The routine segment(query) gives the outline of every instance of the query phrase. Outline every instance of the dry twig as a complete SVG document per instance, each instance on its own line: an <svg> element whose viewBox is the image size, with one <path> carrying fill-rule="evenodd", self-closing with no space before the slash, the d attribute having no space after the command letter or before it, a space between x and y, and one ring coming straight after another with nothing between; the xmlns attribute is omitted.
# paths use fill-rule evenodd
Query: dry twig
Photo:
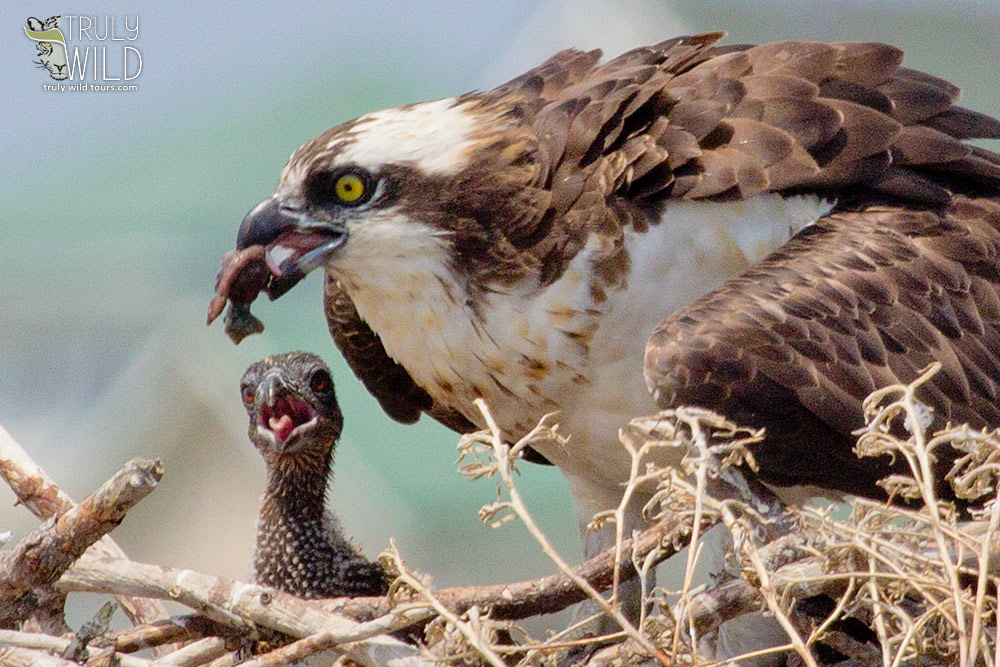
<svg viewBox="0 0 1000 667"><path fill-rule="evenodd" d="M460 619L458 614L452 612L422 583L418 577L408 571L394 544L390 542L390 548L382 555L389 560L389 569L397 574L397 579L393 586L404 585L411 589L431 606L443 620L458 630L469 644L490 664L494 667L505 667L505 663L492 649L487 641L467 622ZM470 613L475 608L470 608Z"/></svg>
<svg viewBox="0 0 1000 667"><path fill-rule="evenodd" d="M10 646L0 646L0 664L10 667L78 667L78 663L54 656L42 650L33 649Z"/></svg>
<svg viewBox="0 0 1000 667"><path fill-rule="evenodd" d="M227 637L233 636L231 628L214 622L202 616L188 615L172 617L168 619L112 632L96 638L92 643L95 647L102 648L109 647L120 653L129 653L176 642L194 640L213 635Z"/></svg>
<svg viewBox="0 0 1000 667"><path fill-rule="evenodd" d="M0 553L0 623L9 618L18 611L20 598L34 587L48 584L54 581L95 542L119 524L128 510L155 488L163 473L162 464L158 461L134 459L109 479L100 489L60 516L51 518L26 537L12 550Z"/></svg>
<svg viewBox="0 0 1000 667"><path fill-rule="evenodd" d="M609 602L588 582L577 574L552 546L548 539L537 525L525 506L512 477L512 461L524 447L529 446L530 442L539 435L536 431L541 428L546 428L543 423L512 447L503 441L500 431L484 401L476 398L475 403L483 415L489 427L494 452L497 458L498 472L506 488L509 499L509 506L526 526L529 532L552 562L595 602L599 605L604 612L618 623L628 636L648 650L650 655L666 665L666 657L645 637L635 628L618 608ZM620 552L616 545L616 554ZM555 437L554 433L547 437ZM620 562L617 557L614 562Z"/></svg>
<svg viewBox="0 0 1000 667"><path fill-rule="evenodd" d="M0 656L2 656L3 647L17 647L52 652L61 655L66 655L72 652L74 640L61 637L55 637L47 634L24 632L8 630L0 630ZM118 655L118 659L121 667L148 667L151 663L146 660L132 656L124 655ZM83 657L89 657L89 652L85 652ZM2 661L0 657L0 664L7 664Z"/></svg>
<svg viewBox="0 0 1000 667"><path fill-rule="evenodd" d="M527 638L513 647L499 643L497 630L510 631L509 620L557 610L586 598L596 599L613 618L618 610L599 595L637 573L646 578L655 563L674 553L721 516L735 538L740 577L706 589L692 580L693 555L672 612L647 618L638 627L622 623L624 641L595 655L595 660L640 661L672 654L674 662L700 661L695 649L728 618L765 609L779 621L790 638L787 643L751 653L744 658L794 650L804 664L820 664L814 650L821 642L860 664L900 665L919 656L925 663L1000 666L997 632L1000 554L1000 432L976 431L963 427L927 434L924 408L915 399L930 370L913 383L876 392L866 405L869 423L858 445L866 454L890 452L911 464L911 473L886 480L893 493L919 498L927 507L918 511L856 499L850 519L835 519L828 509L796 508L784 516L754 489L755 481L739 474L733 463L754 465L744 446L760 433L738 428L716 415L685 407L633 422L621 435L634 461L622 504L597 520L618 520L616 546L576 568L570 568L552 548L524 506L511 475L517 454L537 435L551 436L544 425L511 447L503 443L485 405L480 406L492 430L463 441L488 448L496 458L488 465L464 465L466 476L499 475L507 496L483 509L485 518L519 517L561 571L554 576L518 583L430 590L395 557L403 578L388 599L301 600L264 588L186 571L85 555L54 585L57 592L87 591L177 600L206 616L186 619L184 629L166 621L94 639L86 648L92 661L121 657L123 665L145 664L136 657L111 655L182 638L202 641L167 658L185 665L216 658L212 666L233 665L243 656L225 650L224 640L255 638L264 627L300 639L252 659L249 665L284 665L327 649L364 664L429 665L417 649L384 635L430 621L428 639L433 659L502 661L500 657L524 654L522 663L533 663L547 653L591 639L564 643L562 632L542 643ZM13 632L6 643L0 634L0 659L15 664L68 664L44 651L64 652L72 648L69 640ZM57 490L38 469L12 465L0 442L0 468L38 512L62 503ZM972 522L962 522L954 509L937 498L932 462L948 446L959 456L947 479L960 495L980 504ZM656 525L626 540L621 526L623 508L638 488L659 485L646 509ZM638 465L654 447L676 447L687 453L680 468L660 469ZM835 597L821 618L810 617L797 601L823 593ZM843 631L842 620L851 618L873 629L877 640L864 642ZM28 574L8 575L4 585L20 590L36 581ZM904 418L911 437L899 436ZM795 532L771 540L793 524ZM660 606L669 606L658 590Z"/></svg>
<svg viewBox="0 0 1000 667"><path fill-rule="evenodd" d="M42 520L63 514L73 508L75 504L48 476L2 426L0 426L0 474L7 482L21 504L25 505L35 516ZM168 618L169 614L161 603L155 600L143 599L120 598L118 602L129 619L136 624L149 623ZM115 558L126 558L125 553L110 536L105 536L92 547L95 554Z"/></svg>
<svg viewBox="0 0 1000 667"><path fill-rule="evenodd" d="M186 570L137 563L132 561L84 556L64 574L57 587L64 592L85 592L128 595L175 600L203 614L212 620L231 627L248 636L254 636L257 624L294 637L304 637L323 632L334 634L339 651L361 664L422 665L417 650L380 633L404 628L427 617L421 609L401 609L391 623L363 625L323 609L318 605L266 587L238 582Z"/></svg>

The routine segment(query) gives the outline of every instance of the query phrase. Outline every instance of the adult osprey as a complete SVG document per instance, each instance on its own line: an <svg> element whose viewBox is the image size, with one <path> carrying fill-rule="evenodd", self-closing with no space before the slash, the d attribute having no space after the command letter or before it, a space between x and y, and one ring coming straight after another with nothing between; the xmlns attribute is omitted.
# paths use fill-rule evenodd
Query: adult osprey
<svg viewBox="0 0 1000 667"><path fill-rule="evenodd" d="M538 445L538 452L567 476L582 524L619 500L630 462L615 432L633 416L680 404L701 404L768 432L757 452L761 479L776 487L812 486L875 497L883 493L874 483L891 469L887 460L856 458L850 433L862 424L861 399L879 386L912 380L933 359L944 368L920 393L938 423L1000 424L1000 156L962 142L973 137L1000 138L1000 121L953 105L959 88L934 76L900 67L903 52L885 44L786 42L755 46L717 46L721 32L668 40L598 65L600 52L564 51L497 89L375 112L330 129L296 150L285 166L276 193L245 216L236 243L245 255L219 286L219 295L248 302L261 289L277 297L315 267L326 268L325 309L332 336L355 372L393 418L412 423L424 412L459 431L485 425L472 401L483 396L507 438L523 436L543 414L556 411L568 445ZM590 553L606 540L588 539Z"/></svg>

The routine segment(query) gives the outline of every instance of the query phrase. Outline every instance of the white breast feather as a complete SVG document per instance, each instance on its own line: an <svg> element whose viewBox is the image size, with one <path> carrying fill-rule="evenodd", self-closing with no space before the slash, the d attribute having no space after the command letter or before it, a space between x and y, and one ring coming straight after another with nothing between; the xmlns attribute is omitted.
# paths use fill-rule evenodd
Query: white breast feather
<svg viewBox="0 0 1000 667"><path fill-rule="evenodd" d="M643 381L642 364L646 338L663 318L743 271L830 210L833 204L812 196L785 198L773 193L738 202L670 202L660 222L644 233L627 232L625 241L632 265L627 290L607 292L607 301L594 303L588 281L599 240L593 236L556 282L542 289L530 283L487 295L481 324L464 302L465 288L449 268L447 239L391 210L371 216L350 233L350 258L329 268L345 281L362 317L378 332L387 350L436 400L454 405L478 425L483 423L471 401L481 394L509 438L524 434L544 414L558 409L561 430L571 437L567 450L541 449L569 477L571 485L585 494L601 496L598 487L620 492L617 482L628 477L628 456L617 442L616 431L630 419L657 409ZM586 348L563 332L584 332L591 342ZM530 371L523 358L544 362L548 372Z"/></svg>
<svg viewBox="0 0 1000 667"><path fill-rule="evenodd" d="M627 475L623 448L615 444L617 429L632 418L657 409L644 383L642 365L646 339L662 319L739 274L787 241L790 237L828 212L834 204L814 196L783 197L777 194L765 194L746 201L722 202L677 201L669 203L659 223L643 234L628 232L625 239L632 266L625 293L609 292L604 315L591 347L590 385L581 387L563 421L580 446L567 463L585 476L588 470L608 470L614 466Z"/></svg>

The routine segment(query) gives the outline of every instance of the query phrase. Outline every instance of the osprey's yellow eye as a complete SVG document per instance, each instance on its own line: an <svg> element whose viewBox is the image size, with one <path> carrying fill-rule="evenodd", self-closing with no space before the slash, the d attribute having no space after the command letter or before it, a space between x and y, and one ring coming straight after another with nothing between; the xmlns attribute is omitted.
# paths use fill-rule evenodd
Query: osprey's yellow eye
<svg viewBox="0 0 1000 667"><path fill-rule="evenodd" d="M356 207L365 204L377 194L379 179L358 166L348 166L348 167L330 171L323 169L315 171L307 176L303 185L305 196L313 204L319 206L332 206L342 208Z"/></svg>
<svg viewBox="0 0 1000 667"><path fill-rule="evenodd" d="M47 42L43 42L43 46L47 48L50 48L51 46L51 44Z"/></svg>
<svg viewBox="0 0 1000 667"><path fill-rule="evenodd" d="M365 194L366 185L364 180L356 174L348 173L340 176L336 181L334 190L337 197L344 203L358 203Z"/></svg>

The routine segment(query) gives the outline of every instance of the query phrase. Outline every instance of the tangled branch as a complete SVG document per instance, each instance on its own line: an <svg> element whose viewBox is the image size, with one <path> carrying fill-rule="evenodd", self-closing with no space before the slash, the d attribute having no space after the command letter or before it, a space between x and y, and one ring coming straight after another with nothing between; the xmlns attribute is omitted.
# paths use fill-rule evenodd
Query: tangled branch
<svg viewBox="0 0 1000 667"><path fill-rule="evenodd" d="M931 367L913 383L880 390L865 403L867 426L857 435L860 455L893 455L909 464L909 473L885 479L886 490L897 497L919 499L924 509L916 510L858 499L844 519L827 508L785 508L753 477L754 459L747 448L764 435L695 408L680 408L633 421L620 435L633 471L619 505L595 516L595 523L616 522L617 544L598 556L574 568L548 542L519 493L513 474L519 454L536 439L560 437L545 421L518 443L504 443L485 404L479 405L491 429L462 439L463 474L472 479L495 476L504 495L482 507L481 517L492 525L521 520L560 572L534 581L433 590L393 547L382 558L397 578L388 597L305 601L265 587L103 555L88 545L119 522L133 503L154 487L161 472L156 462L133 462L77 507L0 430L0 470L28 508L54 517L0 556L0 614L10 623L25 617L33 603L84 593L111 594L152 609L158 599L186 604L195 614L171 619L151 618L128 630L109 631L102 623L67 637L13 630L0 631L0 660L8 664L73 664L70 660L115 661L127 667L151 664L133 653L155 646L175 665L287 665L325 650L364 665L423 665L441 661L490 664L535 663L596 640L615 642L593 653L592 661L689 663L793 653L803 665L821 665L828 654L867 665L901 665L919 656L923 663L1000 666L997 637L1000 549L1000 432L957 427L928 433L927 408L918 402L919 388L936 370ZM630 624L615 604L617 586L635 576L648 581L656 564L692 543L717 521L723 524L733 543L727 574L705 585L693 573L703 551L693 547L675 591L666 586L644 593L643 607L658 611ZM516 622L529 616L553 612L589 598L624 629L604 638L572 638L569 629L543 639L531 638ZM781 635L770 645L740 656L716 654L717 640L726 628L758 627L746 619L769 619ZM653 525L629 537L621 528L625 509L639 489L655 489L643 512ZM678 467L658 468L649 462L660 448L674 448L683 455ZM974 509L966 516L937 495L945 482ZM942 480L935 477L935 460L956 461Z"/></svg>
<svg viewBox="0 0 1000 667"><path fill-rule="evenodd" d="M59 488L44 471L10 435L4 428L0 425L0 474L8 484L20 502L39 519L44 520L60 515L72 509L75 504L72 499ZM148 623L167 618L168 614L164 606L156 600L120 598L118 602L125 613L133 623ZM92 547L96 553L114 558L126 558L125 553L110 536L105 536Z"/></svg>

